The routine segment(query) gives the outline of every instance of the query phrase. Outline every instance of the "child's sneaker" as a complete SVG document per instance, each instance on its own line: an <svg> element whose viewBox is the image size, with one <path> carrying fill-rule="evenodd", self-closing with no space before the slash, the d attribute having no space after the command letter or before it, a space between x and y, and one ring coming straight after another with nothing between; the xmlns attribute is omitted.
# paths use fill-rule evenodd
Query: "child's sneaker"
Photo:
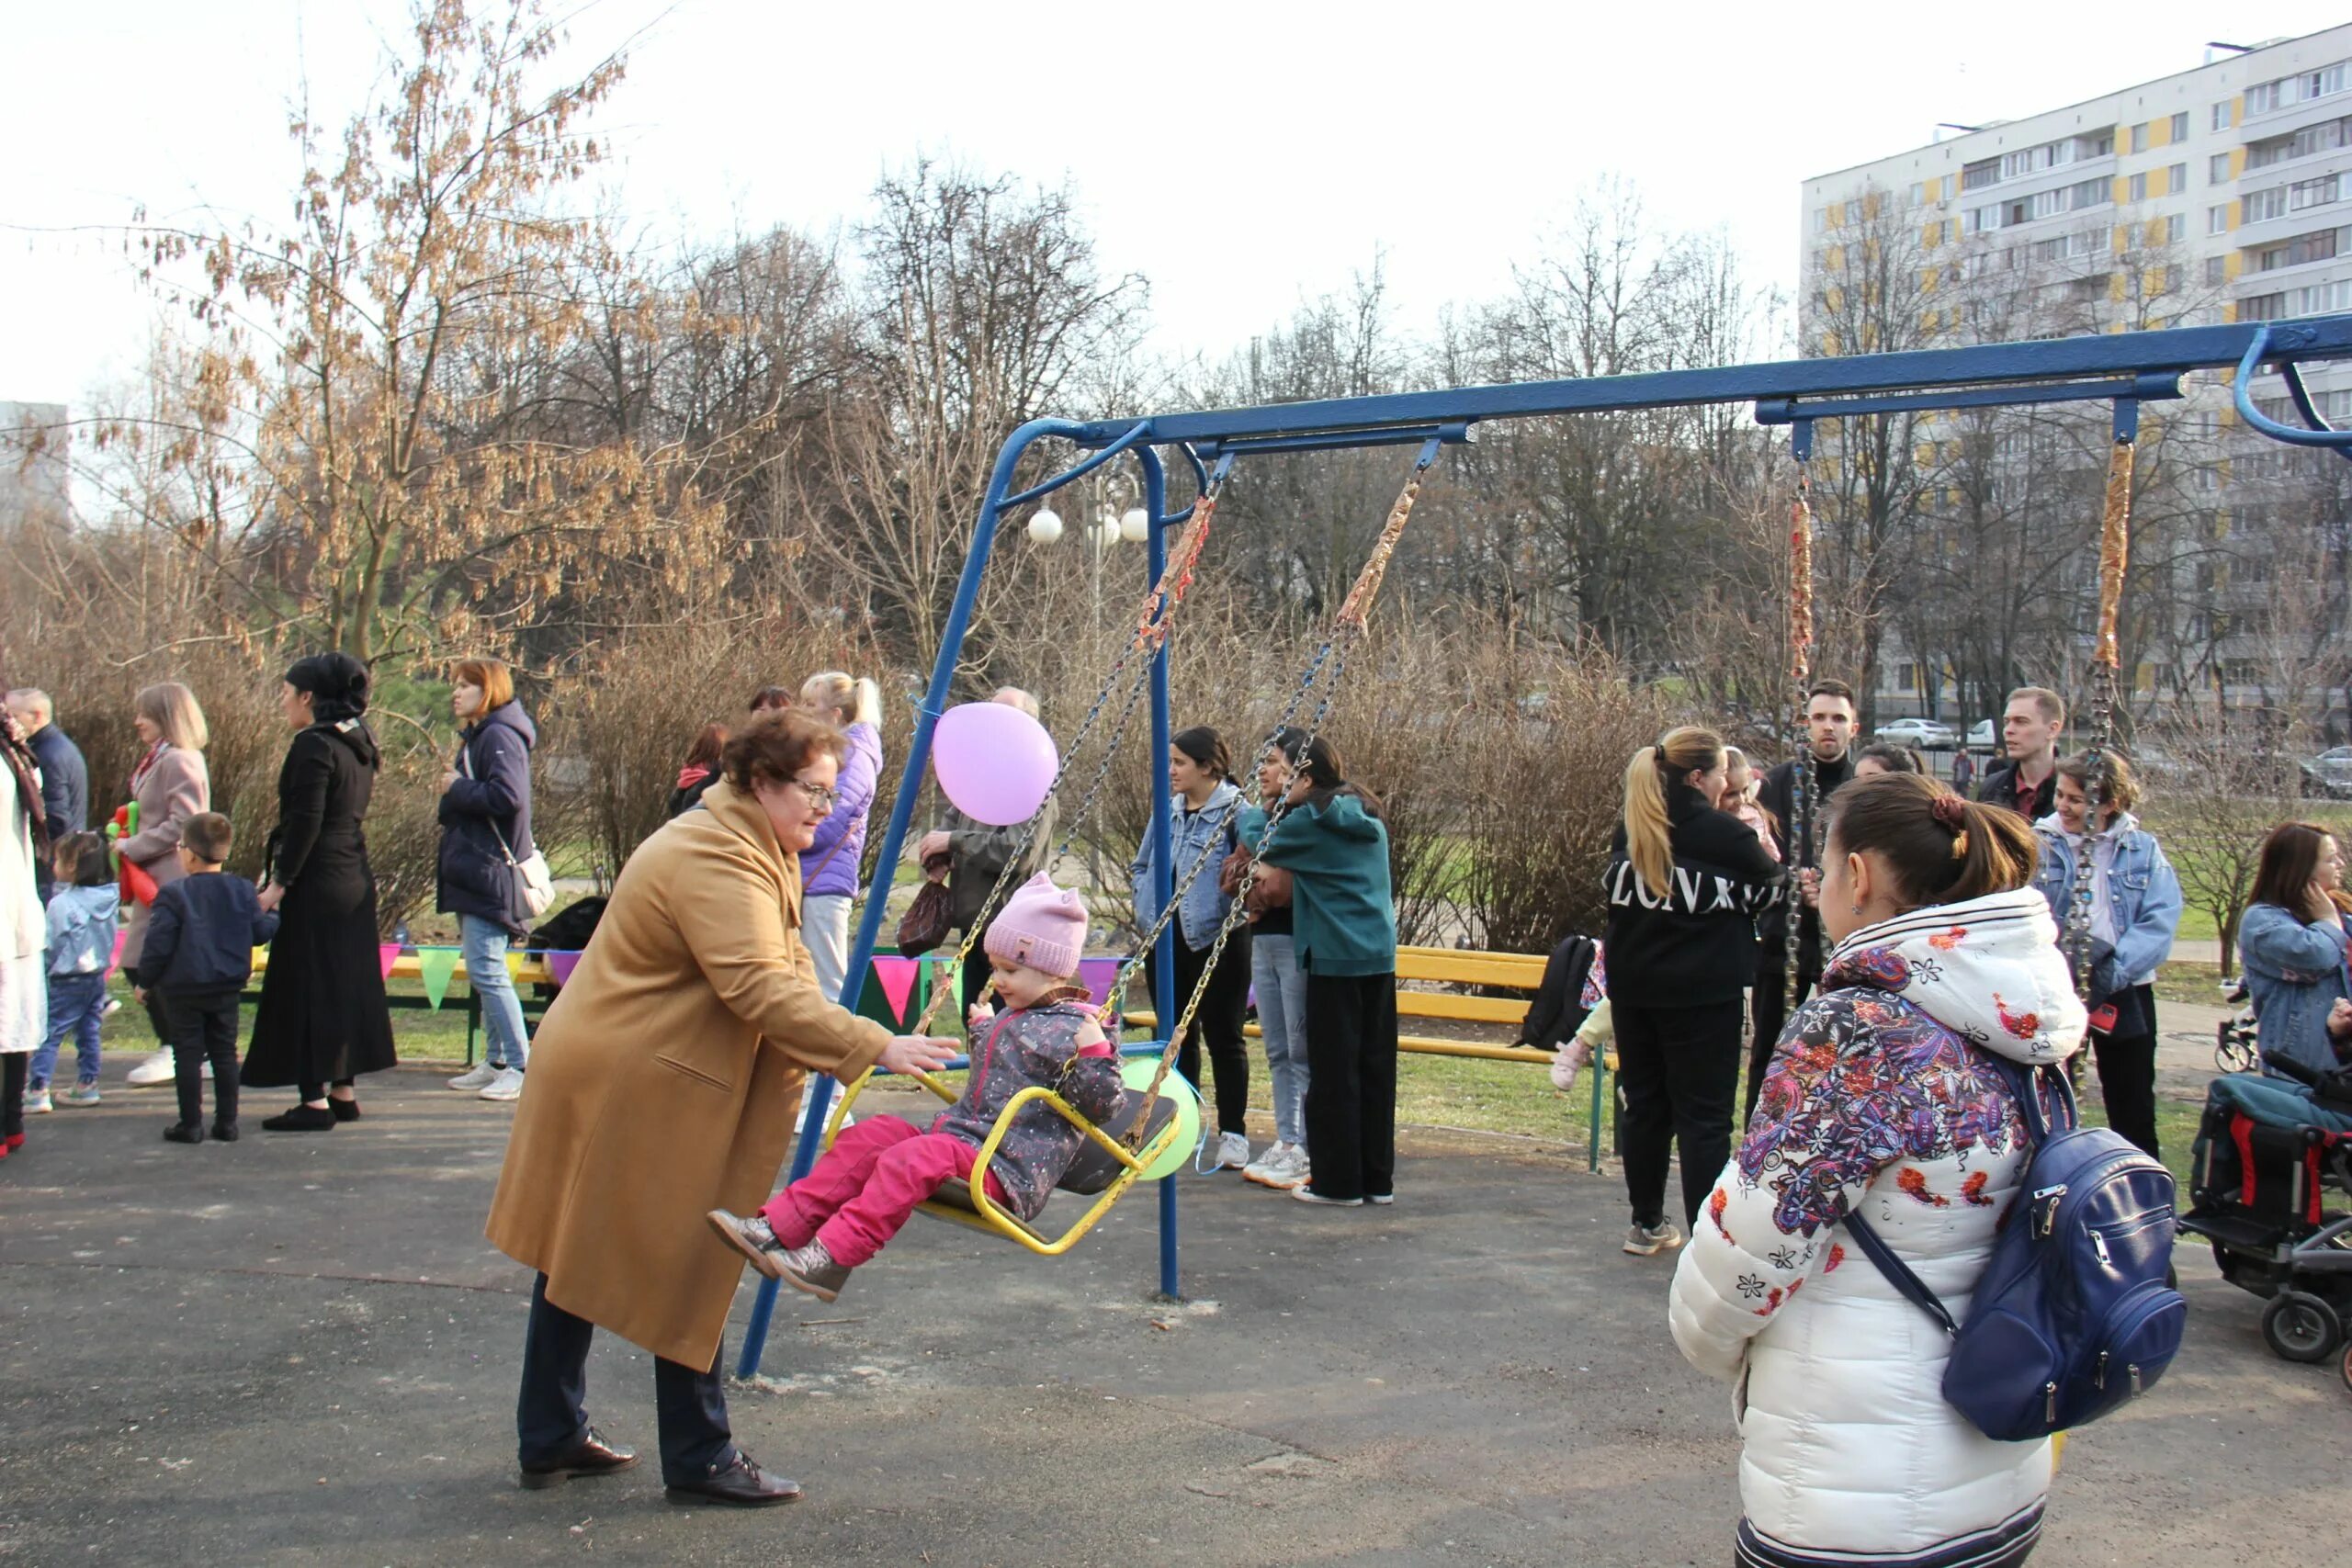
<svg viewBox="0 0 2352 1568"><path fill-rule="evenodd" d="M23 1110L26 1114L51 1113L52 1110L51 1094L46 1087L28 1090L25 1094Z"/></svg>
<svg viewBox="0 0 2352 1568"><path fill-rule="evenodd" d="M1681 1247L1685 1239L1681 1230L1669 1219L1662 1219L1656 1226L1645 1226L1637 1222L1632 1224L1622 1250L1629 1255L1647 1257Z"/></svg>
<svg viewBox="0 0 2352 1568"><path fill-rule="evenodd" d="M807 1246L782 1253L779 1261L782 1280L828 1303L835 1300L853 1270L834 1260L820 1239L812 1238Z"/></svg>
<svg viewBox="0 0 2352 1568"><path fill-rule="evenodd" d="M707 1222L723 1241L742 1255L755 1269L770 1280L781 1280L784 1276L780 1259L786 1250L762 1214L741 1218L721 1208L707 1212Z"/></svg>
<svg viewBox="0 0 2352 1568"><path fill-rule="evenodd" d="M62 1092L56 1097L64 1104L75 1106L90 1106L101 1103L102 1097L96 1081L77 1082L73 1089Z"/></svg>
<svg viewBox="0 0 2352 1568"><path fill-rule="evenodd" d="M1563 1092L1572 1091L1580 1070L1589 1062L1590 1046L1581 1040L1572 1037L1558 1047L1549 1068L1550 1078L1555 1088Z"/></svg>

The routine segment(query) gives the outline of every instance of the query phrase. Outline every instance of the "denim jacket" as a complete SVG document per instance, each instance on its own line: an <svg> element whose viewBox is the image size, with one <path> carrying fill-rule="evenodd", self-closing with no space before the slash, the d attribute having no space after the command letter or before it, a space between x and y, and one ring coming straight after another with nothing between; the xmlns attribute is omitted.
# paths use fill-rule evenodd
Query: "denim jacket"
<svg viewBox="0 0 2352 1568"><path fill-rule="evenodd" d="M2314 1069L2328 1070L2339 1066L2337 1049L2326 1032L2325 1021L2335 1000L2352 996L2352 969L2346 969L2346 934L2335 924L2308 924L2299 914L2270 903L2250 904L2239 925L2238 946L2247 987L2257 1014L2262 1050L2285 1055Z"/></svg>
<svg viewBox="0 0 2352 1568"><path fill-rule="evenodd" d="M2107 909L2114 950L2115 990L2150 983L2171 951L2185 904L2177 877L2153 835L2141 829L2135 817L2123 812L2099 839L2109 846L2106 880ZM2043 850L2035 886L2047 900L2063 933L2071 906L2076 865L2075 841L2062 829L2054 812L2034 824Z"/></svg>
<svg viewBox="0 0 2352 1568"><path fill-rule="evenodd" d="M1231 897L1220 890L1218 873L1220 862L1238 842L1238 817L1244 804L1239 791L1229 780L1219 783L1201 809L1189 809L1180 798L1172 803L1171 826L1175 846L1173 880L1183 897L1177 922L1186 946L1195 952L1210 946L1229 908ZM1138 926L1148 926L1154 908L1156 843L1148 829L1129 871ZM1186 890L1186 881L1204 854L1210 858Z"/></svg>
<svg viewBox="0 0 2352 1568"><path fill-rule="evenodd" d="M98 886L60 886L51 897L46 910L47 972L51 975L105 975L112 964L119 914L119 894L114 883Z"/></svg>

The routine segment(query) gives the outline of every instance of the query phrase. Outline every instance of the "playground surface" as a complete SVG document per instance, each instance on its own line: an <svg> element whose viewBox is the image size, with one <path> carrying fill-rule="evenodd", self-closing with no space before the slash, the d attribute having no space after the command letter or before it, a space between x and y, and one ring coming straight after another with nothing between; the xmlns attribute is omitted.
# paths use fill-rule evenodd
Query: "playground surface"
<svg viewBox="0 0 2352 1568"><path fill-rule="evenodd" d="M1393 1209L1316 1210L1226 1177L1182 1180L1185 1304L1154 1302L1156 1204L1138 1192L1069 1258L1046 1260L965 1229L920 1220L831 1305L786 1293L760 1381L729 1393L739 1441L808 1490L798 1506L748 1513L665 1504L655 1464L650 1359L604 1336L589 1370L592 1418L646 1456L634 1472L538 1493L514 1484L512 1408L530 1278L480 1238L511 1114L405 1069L364 1084L367 1120L326 1135L261 1134L228 1146L163 1145L170 1089L108 1091L104 1106L35 1118L28 1149L0 1167L0 1561L33 1563L192 1561L246 1563L1622 1564L1722 1563L1737 1511L1728 1394L1680 1361L1663 1321L1670 1260L1624 1258L1622 1186L1563 1149L1499 1138L1408 1134ZM2284 1364L2262 1346L2256 1301L2221 1281L2203 1251L2180 1250L2191 1316L2183 1356L2154 1394L2069 1443L2037 1565L2267 1562L2345 1502L2341 1452L2352 1413L2334 1368ZM729 1335L730 1369L752 1293L748 1274Z"/></svg>

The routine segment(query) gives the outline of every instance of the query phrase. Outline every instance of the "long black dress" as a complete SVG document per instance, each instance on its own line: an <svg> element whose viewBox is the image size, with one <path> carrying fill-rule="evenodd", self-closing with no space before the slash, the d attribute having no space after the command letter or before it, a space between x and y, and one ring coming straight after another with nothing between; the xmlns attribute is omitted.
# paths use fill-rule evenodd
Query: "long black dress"
<svg viewBox="0 0 2352 1568"><path fill-rule="evenodd" d="M286 890L241 1082L246 1087L317 1086L393 1066L396 1057L379 959L376 891L362 829L380 757L366 724L356 719L308 728L295 736L280 775L275 878Z"/></svg>

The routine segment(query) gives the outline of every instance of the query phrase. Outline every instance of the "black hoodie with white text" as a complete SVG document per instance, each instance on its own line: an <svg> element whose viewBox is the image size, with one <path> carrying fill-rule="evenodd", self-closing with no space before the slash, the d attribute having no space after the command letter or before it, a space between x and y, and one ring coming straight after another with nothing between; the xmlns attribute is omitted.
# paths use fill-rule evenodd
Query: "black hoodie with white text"
<svg viewBox="0 0 2352 1568"><path fill-rule="evenodd" d="M1614 833L1603 886L1609 907L1604 940L1611 1005L1658 1008L1702 1006L1738 1000L1756 971L1755 919L1781 899L1784 877L1750 827L1709 805L1698 792L1678 780L1668 783L1667 803L1672 865L1671 886L1662 891L1649 887L1630 861L1623 821Z"/></svg>

